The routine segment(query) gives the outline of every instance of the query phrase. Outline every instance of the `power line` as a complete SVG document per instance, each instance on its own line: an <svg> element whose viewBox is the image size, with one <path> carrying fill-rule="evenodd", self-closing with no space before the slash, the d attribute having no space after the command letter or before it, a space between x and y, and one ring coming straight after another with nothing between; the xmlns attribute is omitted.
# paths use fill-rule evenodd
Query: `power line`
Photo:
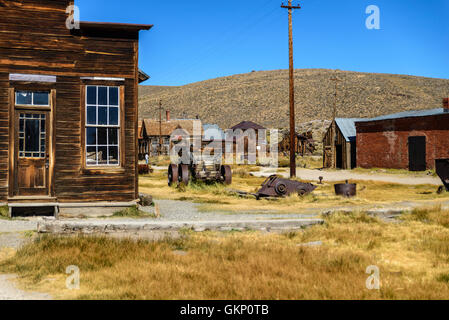
<svg viewBox="0 0 449 320"><path fill-rule="evenodd" d="M227 32L216 37L214 41L198 54L196 59L192 61L185 61L171 66L170 68L159 81L160 82L170 79L176 75L180 76L180 70L182 70L182 75L186 74L192 70L206 59L220 51L227 50L226 48L222 49L220 47L222 43L232 44L237 39L248 34L248 31L253 27L258 24L269 16L272 15L275 10L270 11L267 15L264 11L274 0L267 0L266 2L256 8L261 8L256 13L252 12L244 20L249 22L236 30L234 30L230 27ZM257 14L264 12L262 15Z"/></svg>

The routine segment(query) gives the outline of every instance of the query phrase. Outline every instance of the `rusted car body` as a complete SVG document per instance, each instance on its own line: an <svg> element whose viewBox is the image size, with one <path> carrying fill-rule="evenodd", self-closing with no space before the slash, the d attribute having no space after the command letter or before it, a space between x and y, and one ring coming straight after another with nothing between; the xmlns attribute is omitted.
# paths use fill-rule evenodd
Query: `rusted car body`
<svg viewBox="0 0 449 320"><path fill-rule="evenodd" d="M307 195L314 191L317 187L312 184L308 183L304 183L292 180L286 179L281 178L275 175L271 175L262 185L262 188L255 194L257 198L276 197L285 197L295 193L301 196Z"/></svg>

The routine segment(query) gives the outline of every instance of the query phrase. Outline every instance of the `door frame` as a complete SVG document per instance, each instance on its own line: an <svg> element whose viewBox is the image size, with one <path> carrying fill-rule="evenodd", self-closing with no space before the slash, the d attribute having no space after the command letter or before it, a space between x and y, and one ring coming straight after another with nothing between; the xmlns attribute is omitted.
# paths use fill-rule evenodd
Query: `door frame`
<svg viewBox="0 0 449 320"><path fill-rule="evenodd" d="M408 159L409 165L408 163L409 171L415 172L428 170L427 169L427 137L425 136L409 136L408 139ZM414 166L412 166L412 162L417 162L412 158L411 149L411 145L413 140L417 141L422 140L424 141L424 165L423 170L415 170Z"/></svg>
<svg viewBox="0 0 449 320"><path fill-rule="evenodd" d="M18 84L11 84L9 91L9 154L8 187L8 196L12 199L17 196L18 186L17 172L18 164L18 142L17 140L18 134L17 130L18 126L16 114L16 111L25 111L47 112L48 116L47 123L48 133L48 149L47 151L49 159L48 178L48 183L47 185L48 191L46 195L38 196L43 198L48 197L55 197L55 190L54 186L55 174L55 145L56 141L55 128L55 123L56 95L56 91L54 88L54 84L34 83L20 83ZM15 93L17 90L40 91L47 91L50 93L49 104L51 106L46 107L30 106L31 107L21 106L16 107L15 100Z"/></svg>

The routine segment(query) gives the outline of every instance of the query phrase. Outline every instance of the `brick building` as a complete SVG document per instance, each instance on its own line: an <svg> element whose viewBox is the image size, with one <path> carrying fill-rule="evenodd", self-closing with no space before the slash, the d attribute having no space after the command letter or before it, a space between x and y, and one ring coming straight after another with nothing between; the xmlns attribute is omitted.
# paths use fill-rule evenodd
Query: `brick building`
<svg viewBox="0 0 449 320"><path fill-rule="evenodd" d="M422 171L435 168L435 159L449 158L449 112L448 99L444 99L442 108L419 111L406 112L369 119L361 120L356 123L357 139L357 166L364 168L384 168L407 169L411 171Z"/></svg>

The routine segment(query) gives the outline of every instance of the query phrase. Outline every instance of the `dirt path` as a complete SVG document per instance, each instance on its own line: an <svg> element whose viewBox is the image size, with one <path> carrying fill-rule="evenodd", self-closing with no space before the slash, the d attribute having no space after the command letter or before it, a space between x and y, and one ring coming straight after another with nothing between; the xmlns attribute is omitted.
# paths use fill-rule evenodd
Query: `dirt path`
<svg viewBox="0 0 449 320"><path fill-rule="evenodd" d="M7 220L0 220L0 250L5 249L11 249L16 250L22 246L26 242L32 239L25 236L25 231L36 231L37 225L37 221ZM0 300L48 300L52 299L51 295L34 292L29 292L23 291L17 288L14 281L17 277L16 275L6 275L0 274Z"/></svg>
<svg viewBox="0 0 449 320"><path fill-rule="evenodd" d="M310 181L318 181L320 176L324 178L324 181L330 181L332 182L348 180L359 181L374 181L392 183L410 185L420 185L425 184L438 186L443 184L439 178L431 176L425 176L419 177L402 174L384 174L380 173L370 174L363 174L345 170L339 171L326 171L297 168L297 175L299 179ZM267 177L273 174L277 174L286 178L289 178L289 173L283 172L279 173L276 169L266 168L262 168L260 172L252 172L251 175L258 177Z"/></svg>
<svg viewBox="0 0 449 320"><path fill-rule="evenodd" d="M0 275L0 300L50 300L52 299L51 295L34 292L26 292L18 289L14 284L14 279L16 279L16 275Z"/></svg>

